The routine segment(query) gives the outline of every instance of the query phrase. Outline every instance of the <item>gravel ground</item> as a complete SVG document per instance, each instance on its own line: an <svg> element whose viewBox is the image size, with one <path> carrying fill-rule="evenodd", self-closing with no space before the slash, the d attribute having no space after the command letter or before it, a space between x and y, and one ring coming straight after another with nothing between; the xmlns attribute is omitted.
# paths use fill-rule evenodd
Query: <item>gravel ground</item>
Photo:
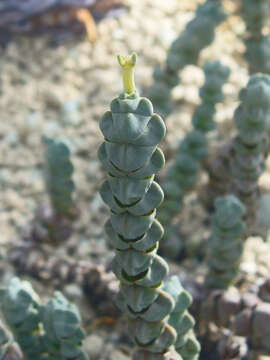
<svg viewBox="0 0 270 360"><path fill-rule="evenodd" d="M77 257L107 264L112 256L105 243L103 229L108 213L98 194L98 189L105 174L97 159L97 147L103 141L98 126L99 118L109 106L110 101L121 92L120 68L116 59L116 54L127 54L134 51L139 55L136 71L136 82L139 90L150 85L152 70L156 64L164 61L169 44L190 19L199 1L195 0L150 0L138 1L126 0L131 10L117 19L108 19L98 24L99 40L94 46L83 38L75 38L55 48L50 47L48 38L17 38L4 50L0 50L0 110L1 114L0 133L0 188L1 268L6 268L5 255L8 249L19 241L22 228L31 220L38 205L46 200L42 176L43 149L41 143L41 134L67 136L71 140L75 170L75 181L77 185L77 202L82 212L71 241L77 244ZM217 120L219 125L218 138L229 138L233 130L231 118L237 103L237 92L248 82L247 67L241 57L244 49L240 38L245 28L237 16L232 17L218 29L215 43L202 52L200 61L219 59L231 67L232 73L229 83L225 85L226 102L218 106ZM180 139L190 127L190 116L195 105L199 102L198 89L203 80L201 67L189 66L182 72L182 82L174 91L175 111L167 120L168 135L162 146L165 151L174 152ZM89 332L87 347L92 359L105 360L130 360L128 342L122 330L122 321L115 323L111 321L106 325L96 326ZM269 273L270 247L257 238L248 239L242 269L253 281L256 276L266 277ZM192 236L194 228L207 234L207 230L198 219L191 222L189 215L193 211L188 204L183 225ZM94 311L83 305L85 324L91 323L95 317ZM269 166L268 171L261 179L261 183L266 190L270 189ZM233 0L224 3L230 9L234 9ZM208 216L201 210L196 212L203 219ZM36 284L41 291L42 285Z"/></svg>

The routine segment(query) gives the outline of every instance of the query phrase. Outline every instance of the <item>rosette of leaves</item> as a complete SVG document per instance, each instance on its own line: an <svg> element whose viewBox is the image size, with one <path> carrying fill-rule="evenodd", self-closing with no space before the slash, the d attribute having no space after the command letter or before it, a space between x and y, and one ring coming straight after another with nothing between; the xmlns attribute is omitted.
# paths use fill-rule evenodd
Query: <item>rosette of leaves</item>
<svg viewBox="0 0 270 360"><path fill-rule="evenodd" d="M238 274L239 266L243 250L243 238L246 228L243 218L245 214L245 206L233 195L226 195L228 196L217 198L215 201L215 212L212 218L212 233L208 241L209 254L208 259L209 272L206 278L206 285L211 288L218 289L226 289L235 279Z"/></svg>
<svg viewBox="0 0 270 360"><path fill-rule="evenodd" d="M154 82L148 91L148 95L157 110L157 112L164 116L168 116L172 110L171 91L178 83L178 72L183 69L186 65L193 64L197 64L200 52L204 48L210 45L215 36L215 29L226 17L221 3L213 0L206 0L203 4L199 6L195 14L195 16L187 25L184 31L173 42L168 52L165 68L157 67L153 73Z"/></svg>
<svg viewBox="0 0 270 360"><path fill-rule="evenodd" d="M174 307L174 299L162 289L162 283L168 272L168 265L157 253L158 246L163 234L163 229L160 223L155 219L156 209L163 200L163 192L161 188L154 180L154 175L164 166L164 156L158 145L165 135L165 124L158 115L153 113L153 106L147 98L141 98L137 93L134 83L133 70L136 60L136 54L126 57L118 56L119 62L123 69L124 93L112 101L111 110L106 112L100 122L100 127L104 137L104 141L99 150L99 158L108 172L107 179L101 187L100 193L105 203L109 206L111 211L110 218L104 226L109 239L115 250L115 257L112 263L112 268L120 283L120 291L117 298L119 308L128 315L128 324L130 336L136 345L136 350L132 359L162 360L167 359L180 359L180 357L172 357L170 351L177 338L177 334L174 328L168 324L168 317Z"/></svg>
<svg viewBox="0 0 270 360"><path fill-rule="evenodd" d="M34 291L30 283L26 281L21 281L17 278L13 278L5 289L1 290L0 297L0 301L1 309L6 321L12 332L15 340L20 346L27 360L41 359L44 349L41 338L40 317L40 300L38 296Z"/></svg>
<svg viewBox="0 0 270 360"><path fill-rule="evenodd" d="M246 50L244 55L248 63L249 67L249 72L252 74L259 72L264 73L269 73L270 71L269 52L270 54L270 42L269 35L267 36L262 32L267 23L269 17L270 11L270 6L268 0L260 0L256 1L252 0L242 0L242 16L246 25L247 35L244 41L246 46Z"/></svg>
<svg viewBox="0 0 270 360"><path fill-rule="evenodd" d="M241 200L246 205L249 219L253 218L256 214L257 201L259 197L259 193L258 180L265 168L265 155L268 143L267 130L269 129L270 119L270 76L266 75L253 75L250 79L246 88L240 91L240 104L235 112L234 117L238 132L233 141L233 158L231 162L231 167L233 190Z"/></svg>
<svg viewBox="0 0 270 360"><path fill-rule="evenodd" d="M196 337L193 329L195 325L195 321L188 311L188 309L192 302L192 298L190 294L183 288L177 276L173 276L165 283L164 290L168 292L173 298L175 302L175 306L169 318L169 324L175 328L177 332L177 340L175 344L175 348L178 353L182 356L183 360L197 360L199 357L200 349L200 345Z"/></svg>
<svg viewBox="0 0 270 360"><path fill-rule="evenodd" d="M41 314L41 318L45 332L45 335L43 341L48 355L45 359L52 360L87 360L88 358L82 349L82 342L85 338L85 334L81 327L81 320L79 312L76 306L68 301L60 292L56 291L51 299L42 309Z"/></svg>
<svg viewBox="0 0 270 360"><path fill-rule="evenodd" d="M222 88L226 81L227 81L230 74L230 69L219 61L209 62L208 61L204 64L203 69L205 77L205 84L201 87L199 92L201 100L201 104L199 104L194 113L192 119L192 121L194 128L205 133L215 129L216 125L214 120L214 116L216 111L216 104L224 102L224 96L222 90Z"/></svg>

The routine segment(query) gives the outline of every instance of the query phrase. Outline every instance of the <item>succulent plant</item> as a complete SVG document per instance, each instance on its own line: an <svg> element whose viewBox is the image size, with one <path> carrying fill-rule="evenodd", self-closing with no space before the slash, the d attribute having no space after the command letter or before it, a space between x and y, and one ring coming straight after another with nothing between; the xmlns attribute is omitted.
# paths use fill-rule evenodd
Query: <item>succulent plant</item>
<svg viewBox="0 0 270 360"><path fill-rule="evenodd" d="M75 186L72 177L74 170L70 157L71 154L69 145L67 141L63 139L55 139L44 137L43 142L45 146L45 174L46 186L50 199L52 207L55 213L69 217L72 216L74 209L73 192L74 194Z"/></svg>
<svg viewBox="0 0 270 360"><path fill-rule="evenodd" d="M205 77L205 82L200 91L201 104L197 107L193 115L192 120L193 125L195 129L206 133L212 130L216 127L214 120L214 116L216 111L215 107L217 103L222 103L224 100L224 96L222 90L223 85L226 83L230 74L230 69L219 61L215 61L211 62L208 61L204 64L203 69Z"/></svg>
<svg viewBox="0 0 270 360"><path fill-rule="evenodd" d="M265 168L265 157L268 149L268 138L267 131L270 126L270 76L261 74L252 75L245 89L241 89L239 97L240 103L235 112L234 118L238 132L236 137L231 140L229 144L223 145L209 165L209 183L204 191L207 196L209 204L217 196L223 195L229 192L233 193L245 204L247 211L248 228L251 229L256 222L257 218L257 213L256 209L260 198L260 191L258 181Z"/></svg>
<svg viewBox="0 0 270 360"><path fill-rule="evenodd" d="M1 290L0 295L0 306L5 319L13 334L14 338L18 343L23 352L26 360L87 360L88 358L82 349L82 340L85 338L84 333L80 326L81 321L79 313L75 305L69 303L67 299L59 292L55 292L54 296L46 305L42 305L40 299L33 289L31 284L26 281L22 281L18 278L12 278L7 287ZM0 340L3 334L3 343L7 342L7 338L0 328Z"/></svg>
<svg viewBox="0 0 270 360"><path fill-rule="evenodd" d="M6 321L10 328L16 340L20 346L26 358L30 360L37 359L41 359L44 349L41 338L40 317L40 300L38 296L34 291L30 283L26 281L21 281L17 278L13 278L5 289L0 292L0 300L1 308Z"/></svg>
<svg viewBox="0 0 270 360"><path fill-rule="evenodd" d="M269 2L266 0L242 0L241 14L246 24L246 30L252 34L260 36L263 28L265 25L269 15Z"/></svg>
<svg viewBox="0 0 270 360"><path fill-rule="evenodd" d="M161 188L154 180L154 175L164 166L164 157L162 152L157 146L164 136L166 131L165 126L160 116L154 114L151 102L146 98L141 98L137 93L134 83L133 70L136 60L136 54L129 57L118 56L119 62L123 69L124 93L111 102L111 111L106 112L100 122L100 127L104 137L104 141L99 150L99 158L108 172L108 176L101 188L100 193L104 201L111 208L111 215L105 226L106 233L115 250L116 255L112 263L112 268L116 276L120 281L120 291L117 297L117 303L121 310L128 315L128 323L130 335L137 347L133 356L134 359L160 360L165 359L181 359L170 354L177 337L176 330L168 324L168 317L174 308L174 300L162 287L163 281L168 272L168 265L157 253L158 245L163 235L163 229L160 223L155 219L156 209L163 200L163 192Z"/></svg>
<svg viewBox="0 0 270 360"><path fill-rule="evenodd" d="M50 204L42 204L37 210L30 236L38 243L44 242L59 243L67 239L72 234L72 223L78 216L78 210L75 205L73 197L75 186L72 177L74 169L70 156L71 156L70 147L67 140L59 138L55 139L43 137L43 142L45 146L45 165L44 174L46 187L50 200Z"/></svg>
<svg viewBox="0 0 270 360"><path fill-rule="evenodd" d="M255 39L249 38L244 41L246 48L244 55L245 58L248 63L249 71L250 74L254 74L259 72L263 73L270 74L270 59L269 61L270 53L270 37L262 35L259 40Z"/></svg>
<svg viewBox="0 0 270 360"><path fill-rule="evenodd" d="M235 279L238 274L240 262L243 250L243 238L246 226L243 220L245 213L245 206L233 195L228 195L224 197L217 198L215 202L215 212L212 218L212 233L208 241L208 246L209 250L208 259L209 272L206 278L206 286L215 289L226 289Z"/></svg>
<svg viewBox="0 0 270 360"><path fill-rule="evenodd" d="M207 154L207 144L205 135L199 131L194 130L189 133L180 144L176 157L169 169L168 168L166 181L163 186L165 195L164 202L160 208L158 215L158 219L165 225L165 234L161 247L163 254L172 258L177 258L185 246L185 241L179 236L174 236L174 233L177 232L174 223L175 217L181 210L183 206L183 201L186 194L196 183L198 171L200 167L200 162Z"/></svg>
<svg viewBox="0 0 270 360"><path fill-rule="evenodd" d="M256 1L252 0L242 0L242 16L246 25L247 34L244 40L246 47L246 51L244 55L247 61L249 66L249 71L251 75L258 72L265 73L270 73L270 64L269 60L270 46L270 40L269 35L264 34L263 30L267 23L269 17L270 11L270 6L268 0L260 0Z"/></svg>
<svg viewBox="0 0 270 360"><path fill-rule="evenodd" d="M234 117L238 132L233 141L233 157L231 161L231 168L233 191L247 207L247 214L249 219L255 216L257 201L259 196L258 180L265 168L265 155L268 143L267 130L270 124L270 119L269 115L270 109L270 76L266 75L253 75L250 79L246 88L240 91L240 104L235 112Z"/></svg>
<svg viewBox="0 0 270 360"><path fill-rule="evenodd" d="M257 358L270 355L269 336L270 304L261 300L253 289L248 289L244 292L234 288L226 291L220 290L211 291L203 301L198 311L201 316L208 322L214 324L221 329L226 329L226 332L232 340L236 340L240 336L245 342L248 347L248 355L253 358ZM234 357L226 357L224 358L243 359L243 357L237 357L241 348L234 350ZM224 353L224 346L229 345L226 341L222 345L223 339L221 339L220 347L221 353ZM242 346L244 352L245 350Z"/></svg>
<svg viewBox="0 0 270 360"><path fill-rule="evenodd" d="M165 254L169 256L177 257L184 245L184 242L173 238L172 234L174 230L172 223L175 217L182 208L184 197L189 190L196 184L199 170L202 162L208 155L207 132L215 128L214 116L216 104L223 101L223 97L222 88L230 73L229 67L223 65L218 61L206 62L203 68L205 75L205 80L204 84L200 90L201 104L196 108L192 118L193 130L189 132L181 142L175 160L167 172L167 181L164 186L165 195L165 199L160 209L159 218L166 226L166 242L163 242L163 249Z"/></svg>
<svg viewBox="0 0 270 360"><path fill-rule="evenodd" d="M155 70L153 75L154 81L148 92L149 97L153 103L158 113L164 116L168 116L172 110L171 91L178 83L178 72L183 69L186 65L197 63L201 50L211 44L215 36L215 29L225 18L221 3L213 0L206 0L203 4L199 6L194 17L187 25L185 29L172 44L168 52L166 64L164 68L158 67Z"/></svg>
<svg viewBox="0 0 270 360"><path fill-rule="evenodd" d="M72 282L82 289L87 300L95 310L96 314L115 317L119 314L119 310L111 301L115 296L118 290L118 282L115 278L114 274L102 265L93 264L87 261L76 259L72 256L63 255L59 257L59 251L49 255L46 252L47 247L41 246L37 247L34 242L27 240L15 245L10 254L8 260L15 268L18 273L28 275L42 282L44 285L49 285L52 281L57 289L62 290L64 287Z"/></svg>
<svg viewBox="0 0 270 360"><path fill-rule="evenodd" d="M194 324L195 326L195 321L188 311L188 307L192 304L192 298L190 294L183 288L177 276L172 276L166 283L163 289L169 293L173 298L175 302L175 306L169 318L169 324L175 328L177 332L177 340L175 344L175 348L178 353L182 356L183 360L197 360L199 356L200 350L200 345L197 339L193 330Z"/></svg>
<svg viewBox="0 0 270 360"><path fill-rule="evenodd" d="M41 318L45 332L43 340L46 351L49 355L45 359L52 360L67 360L71 359L76 360L87 360L88 358L82 349L82 342L85 337L84 331L81 328L81 320L79 312L76 306L72 304L58 291L56 291L51 299L42 309L41 314Z"/></svg>

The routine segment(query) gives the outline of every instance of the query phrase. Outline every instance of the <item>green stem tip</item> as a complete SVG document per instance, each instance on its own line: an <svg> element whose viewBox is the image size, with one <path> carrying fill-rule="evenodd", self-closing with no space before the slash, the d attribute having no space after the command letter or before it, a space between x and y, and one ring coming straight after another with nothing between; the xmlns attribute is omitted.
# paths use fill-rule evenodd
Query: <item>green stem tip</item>
<svg viewBox="0 0 270 360"><path fill-rule="evenodd" d="M137 57L136 53L132 53L132 55L128 56L124 56L118 55L117 58L119 63L123 70L123 80L124 92L128 94L132 94L132 93L136 92L136 90L134 78L134 73L133 69L136 63L136 59Z"/></svg>

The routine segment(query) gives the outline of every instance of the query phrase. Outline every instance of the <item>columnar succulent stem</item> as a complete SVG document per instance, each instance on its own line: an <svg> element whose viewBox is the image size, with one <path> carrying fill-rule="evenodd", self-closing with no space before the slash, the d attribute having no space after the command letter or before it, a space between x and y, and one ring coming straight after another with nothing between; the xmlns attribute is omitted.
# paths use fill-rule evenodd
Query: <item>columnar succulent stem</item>
<svg viewBox="0 0 270 360"><path fill-rule="evenodd" d="M266 75L253 75L250 79L246 89L243 89L240 93L240 104L235 113L234 117L238 131L237 135L233 140L232 146L233 152L233 157L231 163L231 172L233 177L232 186L233 191L247 207L248 226L252 226L256 221L256 217L258 205L258 201L260 197L258 181L265 168L265 156L268 143L267 129L269 128L270 94L270 76Z"/></svg>
<svg viewBox="0 0 270 360"><path fill-rule="evenodd" d="M269 59L270 49L270 41L269 34L265 35L263 30L267 23L270 11L270 8L268 0L242 0L242 16L246 24L247 35L245 39L245 43L246 47L245 57L247 61L249 66L249 71L251 75L258 72L266 73L270 73L270 63Z"/></svg>
<svg viewBox="0 0 270 360"><path fill-rule="evenodd" d="M208 188L213 195L218 196L222 192L230 191L236 195L243 202L247 209L248 224L251 225L255 223L256 211L260 194L258 183L259 178L263 172L265 167L265 157L268 144L267 130L270 123L269 115L270 109L270 75L257 74L252 76L249 81L246 88L241 90L240 95L240 104L235 112L234 117L238 132L236 136L225 149L213 163L210 168L210 180Z"/></svg>
<svg viewBox="0 0 270 360"><path fill-rule="evenodd" d="M183 360L197 360L199 356L200 350L200 345L196 338L195 334L193 329L195 325L195 321L193 317L189 313L188 309L192 302L192 298L190 294L183 288L177 276L172 276L166 283L164 288L173 298L175 302L175 306L174 309L170 315L169 324L173 326L177 331L177 339L175 344L175 348L178 353L182 356Z"/></svg>
<svg viewBox="0 0 270 360"><path fill-rule="evenodd" d="M224 95L222 89L228 78L230 74L230 69L219 61L215 61L211 62L207 61L203 66L203 69L205 77L205 81L199 92L201 100L201 104L199 104L194 113L192 118L192 122L195 129L204 133L205 134L216 128L216 124L214 118L216 111L216 104L224 102Z"/></svg>
<svg viewBox="0 0 270 360"><path fill-rule="evenodd" d="M165 200L161 207L159 215L160 220L166 225L166 230L168 242L164 242L164 250L166 254L177 256L183 244L178 241L178 245L172 238L170 242L170 231L171 225L174 218L179 212L182 206L185 194L195 185L201 164L206 157L208 153L207 134L217 126L214 120L216 104L223 101L224 97L222 90L224 84L228 78L230 71L228 67L223 65L218 61L205 63L203 68L205 75L205 81L200 90L201 103L197 107L194 112L192 119L194 130L190 131L184 139L180 143L178 153L174 162L169 169L167 175L167 182L164 186L165 194Z"/></svg>
<svg viewBox="0 0 270 360"><path fill-rule="evenodd" d="M163 121L158 115L154 114L152 104L148 99L139 97L135 90L134 84L130 87L130 80L131 72L128 76L124 75L124 93L111 102L111 111L106 112L100 122L100 127L104 137L104 141L99 150L99 158L108 172L108 176L101 188L100 192L104 201L111 209L110 220L105 224L105 229L110 241L114 246L116 255L112 264L112 268L115 274L120 281L120 291L117 298L117 303L121 310L127 314L130 335L137 347L133 358L150 360L181 359L180 355L176 357L169 354L177 338L177 332L168 322L169 315L174 309L175 301L167 292L162 289L163 281L168 273L168 265L157 253L158 246L163 234L163 229L160 223L155 219L156 209L163 200L163 192L159 185L154 181L154 175L164 166L164 157L162 152L157 146L165 135L166 129ZM125 66L134 66L136 58L134 54L127 58L117 57L125 73Z"/></svg>
<svg viewBox="0 0 270 360"><path fill-rule="evenodd" d="M74 212L74 205L73 194L75 189L75 185L72 176L74 172L74 167L71 161L71 151L67 141L63 139L56 139L44 137L43 142L45 146L45 181L47 190L54 213L66 217L72 217Z"/></svg>
<svg viewBox="0 0 270 360"><path fill-rule="evenodd" d="M245 231L245 224L243 221L243 217L245 213L245 207L234 195L229 195L223 198L217 198L215 202L215 213L212 218L212 233L208 243L209 249L208 260L209 272L206 278L206 286L215 289L226 289L235 279L238 274L240 262L243 250L243 238Z"/></svg>
<svg viewBox="0 0 270 360"><path fill-rule="evenodd" d="M76 208L73 196L75 188L75 185L72 177L74 169L71 159L71 154L70 147L67 140L60 138L56 139L45 137L44 136L43 141L45 148L45 169L44 173L46 189L51 203L45 204L38 208L35 219L31 236L37 242L48 242L57 243L62 242L68 238L72 232L72 223L78 216L78 209Z"/></svg>
<svg viewBox="0 0 270 360"><path fill-rule="evenodd" d="M154 81L148 92L150 98L158 112L165 117L169 115L172 111L171 90L178 85L178 72L182 70L186 66L190 64L197 64L201 50L211 44L215 37L215 29L225 18L225 14L223 11L221 2L210 0L206 0L203 4L199 6L194 17L187 25L184 31L173 42L168 52L166 64L163 68L159 67L156 68L153 75Z"/></svg>

